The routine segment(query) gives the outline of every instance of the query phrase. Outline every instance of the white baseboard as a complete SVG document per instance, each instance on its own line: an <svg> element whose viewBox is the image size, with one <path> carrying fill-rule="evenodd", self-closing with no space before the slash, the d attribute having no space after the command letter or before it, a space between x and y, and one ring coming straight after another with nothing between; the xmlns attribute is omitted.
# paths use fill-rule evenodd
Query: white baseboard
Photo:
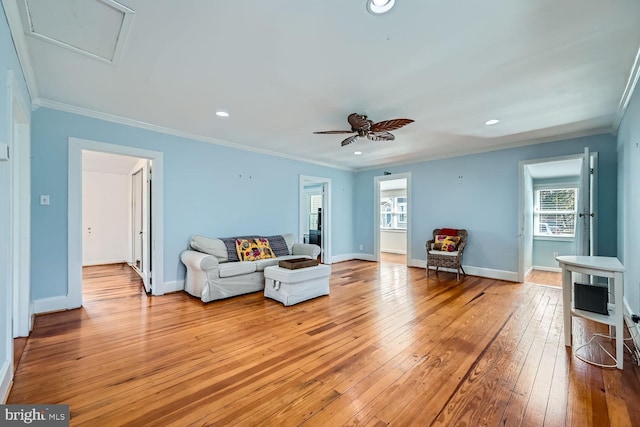
<svg viewBox="0 0 640 427"><path fill-rule="evenodd" d="M175 292L184 290L184 280L177 280L179 281L165 282L162 290L164 294L165 293Z"/></svg>
<svg viewBox="0 0 640 427"><path fill-rule="evenodd" d="M464 265L462 267L466 273L470 275L494 279L518 282L518 273L509 271L491 269L472 266ZM426 268L426 260L416 259L412 259L409 265L416 267ZM455 273L456 269L444 268L440 268L441 271L446 271ZM435 266L430 269L435 270Z"/></svg>
<svg viewBox="0 0 640 427"><path fill-rule="evenodd" d="M371 254L355 253L347 254L333 256L331 259L331 263L335 263L353 260L375 261L375 257Z"/></svg>
<svg viewBox="0 0 640 427"><path fill-rule="evenodd" d="M83 262L82 266L84 267L89 266L106 265L113 264L117 264L128 263L128 262L122 259L105 259L103 260L96 260L85 262Z"/></svg>
<svg viewBox="0 0 640 427"><path fill-rule="evenodd" d="M58 296L54 297L39 299L33 301L34 305L34 313L39 314L57 311L60 311L69 309L68 304L68 300L67 296Z"/></svg>
<svg viewBox="0 0 640 427"><path fill-rule="evenodd" d="M384 248L379 251L381 252L396 254L399 254L406 255L406 250L392 249L384 249Z"/></svg>
<svg viewBox="0 0 640 427"><path fill-rule="evenodd" d="M13 374L12 369L13 359L11 356L10 360L5 360L0 369L0 397L2 398L1 403L5 404L8 398L12 383L13 379Z"/></svg>
<svg viewBox="0 0 640 427"><path fill-rule="evenodd" d="M631 317L634 313L631 308L626 297L623 297L624 301L624 309L625 321L630 332L630 334L633 338L634 346L635 344L636 357L640 356L640 324L636 324L631 321Z"/></svg>
<svg viewBox="0 0 640 427"><path fill-rule="evenodd" d="M562 270L560 267L556 267L538 266L534 266L533 265L532 270L544 271L555 272L562 272Z"/></svg>

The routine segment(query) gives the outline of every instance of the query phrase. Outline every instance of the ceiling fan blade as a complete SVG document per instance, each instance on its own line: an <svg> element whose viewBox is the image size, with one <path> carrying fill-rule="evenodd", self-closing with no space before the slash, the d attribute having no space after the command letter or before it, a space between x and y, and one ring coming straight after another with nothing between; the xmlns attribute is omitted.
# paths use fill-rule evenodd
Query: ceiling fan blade
<svg viewBox="0 0 640 427"><path fill-rule="evenodd" d="M352 143L353 142L358 139L358 135L354 135L348 138L347 138L341 142L341 146L345 146Z"/></svg>
<svg viewBox="0 0 640 427"><path fill-rule="evenodd" d="M348 121L354 130L361 130L365 131L369 130L372 124L372 121L367 119L367 116L358 114L357 113L353 113L348 116Z"/></svg>
<svg viewBox="0 0 640 427"><path fill-rule="evenodd" d="M384 121L379 122L372 125L370 131L375 132L389 131L396 130L415 121L411 119L407 119L401 118L403 119L395 119Z"/></svg>
<svg viewBox="0 0 640 427"><path fill-rule="evenodd" d="M395 136L392 134L388 132L373 132L368 134L367 133L367 138L373 141L391 141L395 140Z"/></svg>
<svg viewBox="0 0 640 427"><path fill-rule="evenodd" d="M322 131L312 132L315 134L349 134L355 132L352 130L333 130L331 131Z"/></svg>

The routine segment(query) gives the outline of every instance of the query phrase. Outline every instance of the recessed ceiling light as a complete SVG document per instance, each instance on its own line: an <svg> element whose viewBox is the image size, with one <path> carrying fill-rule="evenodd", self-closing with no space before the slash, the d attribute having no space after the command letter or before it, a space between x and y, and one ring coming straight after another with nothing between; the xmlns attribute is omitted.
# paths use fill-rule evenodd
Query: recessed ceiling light
<svg viewBox="0 0 640 427"><path fill-rule="evenodd" d="M367 0L367 9L370 13L375 14L382 14L387 12L395 5L395 0Z"/></svg>
<svg viewBox="0 0 640 427"><path fill-rule="evenodd" d="M229 115L229 113L224 111L217 111L216 114L217 116L222 117L228 117Z"/></svg>
<svg viewBox="0 0 640 427"><path fill-rule="evenodd" d="M484 125L494 125L500 122L500 120L496 119L492 119L485 121Z"/></svg>
<svg viewBox="0 0 640 427"><path fill-rule="evenodd" d="M356 151L355 150L354 155L360 155L363 153L360 151Z"/></svg>

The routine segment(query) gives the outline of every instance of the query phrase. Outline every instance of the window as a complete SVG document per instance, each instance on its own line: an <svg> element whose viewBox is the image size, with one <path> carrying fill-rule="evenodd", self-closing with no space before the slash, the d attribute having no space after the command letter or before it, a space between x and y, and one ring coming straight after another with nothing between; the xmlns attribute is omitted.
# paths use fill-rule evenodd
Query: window
<svg viewBox="0 0 640 427"><path fill-rule="evenodd" d="M534 236L574 237L577 211L577 188L545 188L535 190L534 223Z"/></svg>
<svg viewBox="0 0 640 427"><path fill-rule="evenodd" d="M381 228L392 229L407 229L407 198L403 196L404 197L383 197L380 201L380 224Z"/></svg>

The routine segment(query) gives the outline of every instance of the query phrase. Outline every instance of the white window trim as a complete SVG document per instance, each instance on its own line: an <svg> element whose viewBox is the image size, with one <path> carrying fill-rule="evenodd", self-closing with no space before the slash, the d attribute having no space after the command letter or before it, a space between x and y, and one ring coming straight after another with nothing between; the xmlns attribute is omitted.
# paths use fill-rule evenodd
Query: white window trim
<svg viewBox="0 0 640 427"><path fill-rule="evenodd" d="M578 210L579 184L574 181L563 181L551 183L537 184L533 186L534 200L534 213L533 211L534 220L533 239L536 240L561 241L573 241L576 237L576 231ZM576 191L575 204L575 209L572 211L556 211L553 213L574 213L575 217L574 222L574 232L573 236L551 235L546 235L538 234L535 226L536 222L536 217L541 214L535 210L537 192L541 190L563 190L565 189L572 189Z"/></svg>

